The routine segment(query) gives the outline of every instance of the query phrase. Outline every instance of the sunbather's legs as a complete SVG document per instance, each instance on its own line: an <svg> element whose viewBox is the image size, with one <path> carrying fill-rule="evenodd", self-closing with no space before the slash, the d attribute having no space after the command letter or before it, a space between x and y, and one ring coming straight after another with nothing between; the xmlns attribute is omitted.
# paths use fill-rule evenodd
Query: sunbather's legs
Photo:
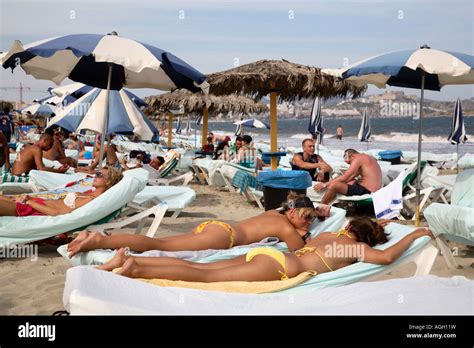
<svg viewBox="0 0 474 348"><path fill-rule="evenodd" d="M17 216L16 207L16 203L8 199L4 200L3 198L1 201L0 199L0 216Z"/></svg>
<svg viewBox="0 0 474 348"><path fill-rule="evenodd" d="M162 279L179 280L201 282L236 281L264 281L277 280L281 278L281 274L278 272L279 268L279 264L271 258L262 256L257 256L251 261L223 268L215 269L198 269L188 266L168 266L164 267L150 266L142 266L137 263L137 258L129 258L118 273L127 277L151 279L155 278Z"/></svg>
<svg viewBox="0 0 474 348"><path fill-rule="evenodd" d="M199 269L218 269L245 263L245 256L240 256L232 259L208 263L201 263L193 262L171 257L149 257L131 256L127 255L125 248L121 248L116 253L114 257L105 264L98 267L97 268L102 270L111 271L116 268L121 267L129 258L133 258L139 266L152 266L156 267L163 266L187 266Z"/></svg>

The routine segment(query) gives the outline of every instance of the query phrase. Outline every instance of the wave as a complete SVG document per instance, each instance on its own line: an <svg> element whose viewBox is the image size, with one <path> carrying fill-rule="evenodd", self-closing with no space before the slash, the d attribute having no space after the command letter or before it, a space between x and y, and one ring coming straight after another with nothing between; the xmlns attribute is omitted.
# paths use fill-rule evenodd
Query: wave
<svg viewBox="0 0 474 348"><path fill-rule="evenodd" d="M373 134L372 139L376 141L395 142L404 142L411 143L409 142L418 143L418 134L408 133L393 132L388 134L374 135ZM423 142L428 143L443 143L447 142L447 136L429 136L423 135L422 138ZM468 139L473 139L472 135L467 135Z"/></svg>

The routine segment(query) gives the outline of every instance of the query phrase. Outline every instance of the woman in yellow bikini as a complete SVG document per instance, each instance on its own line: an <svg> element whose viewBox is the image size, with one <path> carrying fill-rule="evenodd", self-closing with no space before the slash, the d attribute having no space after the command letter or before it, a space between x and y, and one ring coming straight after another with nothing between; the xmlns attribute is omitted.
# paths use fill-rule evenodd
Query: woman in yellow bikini
<svg viewBox="0 0 474 348"><path fill-rule="evenodd" d="M179 251L184 250L226 249L239 245L246 245L260 241L268 237L275 237L282 241L287 243L289 250L293 251L303 247L308 236L308 228L316 216L325 217L329 215L329 205L321 208L315 208L310 200L306 197L301 197L291 193L282 207L281 211L271 210L257 216L232 225L224 222L214 220L203 222L190 233L185 235L155 239L144 236L134 235L124 235L104 236L97 232L90 233L82 231L75 240L69 244L68 249L71 257L77 253L97 249L116 249L128 246L132 251L141 252L152 250Z"/></svg>
<svg viewBox="0 0 474 348"><path fill-rule="evenodd" d="M384 250L372 249L375 245L387 242L387 236L382 226L366 217L352 219L345 229L335 233L321 233L304 247L292 253L284 253L271 247L254 249L245 255L228 260L209 263L198 263L167 257L135 257L129 256L125 248L120 249L114 257L106 264L98 268L107 271L122 267L117 273L132 278L181 280L199 282L238 281L266 281L292 278L305 271L314 271L318 273L323 273L333 271L359 261L376 264L389 264L396 260L411 244L415 239L427 235L434 238L428 229L421 228L414 231L392 246Z"/></svg>

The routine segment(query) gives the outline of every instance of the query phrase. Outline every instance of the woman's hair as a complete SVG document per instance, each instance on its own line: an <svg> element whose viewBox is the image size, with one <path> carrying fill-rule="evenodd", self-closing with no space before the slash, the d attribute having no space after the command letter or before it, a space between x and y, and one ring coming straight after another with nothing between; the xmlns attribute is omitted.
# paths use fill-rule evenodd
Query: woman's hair
<svg viewBox="0 0 474 348"><path fill-rule="evenodd" d="M372 247L376 245L385 243L388 241L387 234L382 226L368 217L358 217L351 220L349 227L349 232L355 234L358 241L365 243Z"/></svg>
<svg viewBox="0 0 474 348"><path fill-rule="evenodd" d="M285 202L282 203L281 207L283 208L280 212L284 212L294 208L297 210L299 217L306 213L311 213L314 217L315 213L314 206L310 200L303 194L298 194L294 191L290 191Z"/></svg>
<svg viewBox="0 0 474 348"><path fill-rule="evenodd" d="M107 179L105 190L107 190L119 182L123 177L122 172L119 170L112 167L108 167L106 166L102 169L106 169L108 172L107 177L108 175L108 181Z"/></svg>

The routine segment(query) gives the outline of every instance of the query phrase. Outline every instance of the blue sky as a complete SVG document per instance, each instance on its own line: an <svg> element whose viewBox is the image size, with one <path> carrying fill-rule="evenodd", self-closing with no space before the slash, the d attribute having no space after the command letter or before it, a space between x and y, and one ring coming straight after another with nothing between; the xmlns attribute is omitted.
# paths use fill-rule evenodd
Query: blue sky
<svg viewBox="0 0 474 348"><path fill-rule="evenodd" d="M232 68L236 62L243 64L261 59L283 59L324 68L343 66L345 61L350 64L364 58L385 52L415 48L425 43L435 48L474 54L474 2L469 0L439 1L419 0L415 1L337 0L318 1L276 0L177 0L173 1L117 0L84 0L80 1L54 0L0 0L0 51L7 51L15 38L26 43L50 37L74 33L107 33L114 30L123 36L151 44L171 52L205 73ZM54 86L53 82L36 80L19 69L12 74L9 70L0 69L0 87L18 86L19 81L32 89L25 94L26 101L45 96L47 87ZM469 98L474 96L474 86L447 86L440 92L427 92L428 99L451 100L458 97ZM0 98L18 100L18 91L0 90ZM160 92L154 90L134 90L136 94L143 96ZM370 86L368 94L381 93L379 89ZM406 93L416 94L420 91L405 89Z"/></svg>

